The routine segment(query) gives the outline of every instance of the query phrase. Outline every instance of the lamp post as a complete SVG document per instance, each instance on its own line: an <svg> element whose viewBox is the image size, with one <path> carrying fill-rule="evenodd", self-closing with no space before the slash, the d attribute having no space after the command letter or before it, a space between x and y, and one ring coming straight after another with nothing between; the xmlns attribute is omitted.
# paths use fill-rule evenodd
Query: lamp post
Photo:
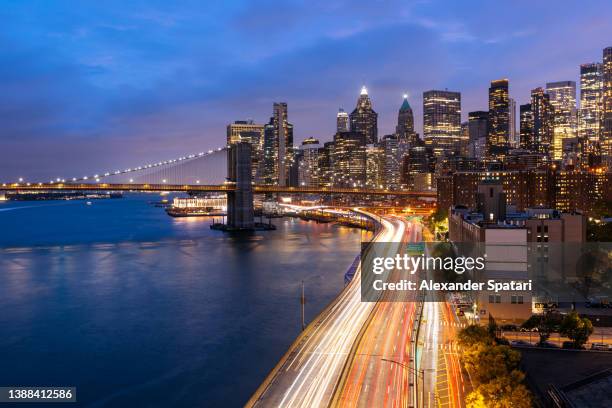
<svg viewBox="0 0 612 408"><path fill-rule="evenodd" d="M412 373L417 375L417 383L416 385L418 390L418 377L420 376L423 383L420 389L420 402L417 406L422 408L424 401L424 378L425 372L424 374L425 369L417 370L402 362L391 359L381 358L381 361L384 361L396 364Z"/></svg>

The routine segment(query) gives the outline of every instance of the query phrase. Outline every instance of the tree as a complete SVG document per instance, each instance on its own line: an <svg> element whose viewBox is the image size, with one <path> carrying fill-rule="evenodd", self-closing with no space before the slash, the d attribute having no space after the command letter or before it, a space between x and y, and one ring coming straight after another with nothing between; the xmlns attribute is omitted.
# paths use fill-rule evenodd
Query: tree
<svg viewBox="0 0 612 408"><path fill-rule="evenodd" d="M524 378L524 374L517 370L513 370L507 375L496 377L487 383L479 385L476 389L467 396L466 401L467 408L530 408L532 405L532 397L530 393L523 383Z"/></svg>
<svg viewBox="0 0 612 408"><path fill-rule="evenodd" d="M544 314L533 315L527 320L521 326L526 329L532 329L537 328L540 339L539 344L544 344L549 338L551 333L555 331L559 326L561 322L561 316L557 313L548 312Z"/></svg>
<svg viewBox="0 0 612 408"><path fill-rule="evenodd" d="M582 348L584 344L588 341L589 336L593 333L593 326L591 322L588 318L581 318L576 311L573 311L566 315L563 319L560 326L560 333L572 340L574 348Z"/></svg>
<svg viewBox="0 0 612 408"><path fill-rule="evenodd" d="M469 348L477 344L486 343L492 343L493 339L485 327L477 325L471 325L462 329L458 334L458 341L459 345L465 348Z"/></svg>
<svg viewBox="0 0 612 408"><path fill-rule="evenodd" d="M521 357L520 353L504 345L493 345L485 343L480 343L469 349L464 352L463 357L464 364L475 384L479 385L489 382L498 377L503 377L514 370L518 369Z"/></svg>

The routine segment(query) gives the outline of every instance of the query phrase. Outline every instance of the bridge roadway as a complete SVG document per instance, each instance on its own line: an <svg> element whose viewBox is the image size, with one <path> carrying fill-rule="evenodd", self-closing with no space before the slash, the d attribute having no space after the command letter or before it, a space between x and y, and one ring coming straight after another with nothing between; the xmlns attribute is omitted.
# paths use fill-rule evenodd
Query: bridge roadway
<svg viewBox="0 0 612 408"><path fill-rule="evenodd" d="M361 301L361 275L358 269L354 278L331 304L313 320L294 343L247 403L246 407L301 407L306 408L328 406L331 402L355 342L366 323L376 303ZM381 218L382 229L375 237L374 241L389 243L387 253L395 253L397 244L404 238L405 224L397 218Z"/></svg>
<svg viewBox="0 0 612 408"><path fill-rule="evenodd" d="M216 185L184 184L144 184L128 183L120 184L99 182L101 183L4 183L0 185L0 190L5 191L27 192L46 191L129 191L152 192L232 192L237 190L235 185L231 183ZM414 191L397 191L382 189L370 189L339 187L291 187L260 185L253 185L253 194L276 193L326 194L376 195L386 195L431 198L436 197L436 193L431 191L420 192Z"/></svg>

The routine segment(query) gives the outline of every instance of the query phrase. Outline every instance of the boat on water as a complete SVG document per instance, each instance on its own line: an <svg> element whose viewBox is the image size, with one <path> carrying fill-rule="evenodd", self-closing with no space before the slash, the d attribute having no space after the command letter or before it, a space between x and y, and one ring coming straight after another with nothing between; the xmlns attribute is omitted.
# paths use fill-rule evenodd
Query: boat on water
<svg viewBox="0 0 612 408"><path fill-rule="evenodd" d="M225 216L227 212L227 200L225 196L207 196L203 197L192 197L184 198L178 197L174 198L172 204L166 208L166 213L173 217L221 216Z"/></svg>

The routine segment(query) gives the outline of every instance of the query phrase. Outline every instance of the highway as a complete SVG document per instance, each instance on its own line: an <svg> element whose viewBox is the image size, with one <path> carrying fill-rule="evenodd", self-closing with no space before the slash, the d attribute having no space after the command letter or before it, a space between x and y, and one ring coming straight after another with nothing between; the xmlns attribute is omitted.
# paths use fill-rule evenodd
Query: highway
<svg viewBox="0 0 612 408"><path fill-rule="evenodd" d="M377 304L361 301L360 274L359 269L354 278L334 301L310 323L247 403L246 407L301 407L305 408L327 406L331 403L335 390L357 337ZM380 242L399 242L403 239L406 227L402 220L395 218L381 218L382 229L373 240ZM389 251L395 250L390 246Z"/></svg>
<svg viewBox="0 0 612 408"><path fill-rule="evenodd" d="M415 381L413 365L414 350L412 341L415 329L415 321L417 309L416 294L410 298L408 294L399 300L395 295L394 299L384 298L376 303L372 316L351 360L346 378L337 401L339 406L382 407L408 407L415 397L414 388L411 384ZM405 242L421 242L421 225L415 221L409 222L402 218L394 218L405 226L406 234L401 238Z"/></svg>

